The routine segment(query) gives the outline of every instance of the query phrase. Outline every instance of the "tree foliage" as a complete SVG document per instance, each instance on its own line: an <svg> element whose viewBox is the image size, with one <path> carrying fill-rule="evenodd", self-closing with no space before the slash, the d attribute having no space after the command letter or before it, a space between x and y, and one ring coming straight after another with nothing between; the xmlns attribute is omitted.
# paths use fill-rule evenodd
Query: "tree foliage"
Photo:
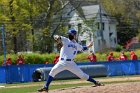
<svg viewBox="0 0 140 93"><path fill-rule="evenodd" d="M66 22L68 20L62 18L62 17L65 13L62 11L71 0L0 0L0 25L4 24L5 25L6 37L6 42L8 53L12 50L16 53L16 52L21 51L36 51L47 52L51 52L53 48L53 44L52 35L56 33L60 34L64 34L67 29ZM118 28L117 26L118 32L118 36L119 44L124 45L128 40L137 35L140 24L140 5L139 7L140 1L138 0L100 0L103 6L110 16L112 16L116 18L118 22ZM95 0L89 0L92 1L97 1ZM72 12L73 8L72 10L69 12ZM79 3L77 6L78 7Z"/></svg>
<svg viewBox="0 0 140 93"><path fill-rule="evenodd" d="M101 0L102 4L105 9L110 15L115 17L117 19L118 23L117 29L118 33L117 31L118 35L118 43L122 45L125 45L127 41L131 39L133 37L137 36L138 32L139 23L140 19L139 21L139 15L140 7L138 5L140 2L139 0Z"/></svg>
<svg viewBox="0 0 140 93"><path fill-rule="evenodd" d="M53 33L52 26L54 22L54 15L57 14L62 15L61 10L65 7L65 3L63 1L59 0L0 0L0 24L4 24L5 26L6 36L7 50L9 51L13 50L15 53L19 51L41 51L43 52L52 51L53 42L51 37ZM57 27L57 29L63 28L60 21Z"/></svg>

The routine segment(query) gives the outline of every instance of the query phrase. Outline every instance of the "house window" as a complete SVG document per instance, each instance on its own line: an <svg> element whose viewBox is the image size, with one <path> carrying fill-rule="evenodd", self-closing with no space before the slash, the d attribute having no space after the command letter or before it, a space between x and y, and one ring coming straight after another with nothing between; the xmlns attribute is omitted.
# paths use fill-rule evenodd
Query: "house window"
<svg viewBox="0 0 140 93"><path fill-rule="evenodd" d="M109 34L110 38L113 34L113 32L110 32Z"/></svg>
<svg viewBox="0 0 140 93"><path fill-rule="evenodd" d="M69 30L71 28L71 24L69 24L68 27Z"/></svg>
<svg viewBox="0 0 140 93"><path fill-rule="evenodd" d="M104 30L105 26L104 28L105 24L104 23L100 24L98 21L97 26L97 28L100 29L102 24L102 30Z"/></svg>
<svg viewBox="0 0 140 93"><path fill-rule="evenodd" d="M101 32L99 31L97 31L97 36L100 37L101 36Z"/></svg>
<svg viewBox="0 0 140 93"><path fill-rule="evenodd" d="M103 22L102 24L102 30L106 29L105 28L105 24Z"/></svg>
<svg viewBox="0 0 140 93"><path fill-rule="evenodd" d="M109 32L110 30L110 25L109 27Z"/></svg>
<svg viewBox="0 0 140 93"><path fill-rule="evenodd" d="M100 29L100 26L98 21L97 26L97 28Z"/></svg>
<svg viewBox="0 0 140 93"><path fill-rule="evenodd" d="M115 37L114 40L115 45L117 42Z"/></svg>
<svg viewBox="0 0 140 93"><path fill-rule="evenodd" d="M82 24L80 22L78 25L78 35L81 31Z"/></svg>
<svg viewBox="0 0 140 93"><path fill-rule="evenodd" d="M85 46L86 44L86 40L82 40L84 41L81 41L81 45Z"/></svg>
<svg viewBox="0 0 140 93"><path fill-rule="evenodd" d="M98 40L98 45L100 48L100 40Z"/></svg>
<svg viewBox="0 0 140 93"><path fill-rule="evenodd" d="M78 26L79 28L83 26L82 25L81 23L78 23Z"/></svg>

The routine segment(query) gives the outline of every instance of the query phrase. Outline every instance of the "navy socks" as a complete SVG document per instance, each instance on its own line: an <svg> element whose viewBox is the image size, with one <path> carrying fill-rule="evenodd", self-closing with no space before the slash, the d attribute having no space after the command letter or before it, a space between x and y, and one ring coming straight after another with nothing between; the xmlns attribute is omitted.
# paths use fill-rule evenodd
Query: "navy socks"
<svg viewBox="0 0 140 93"><path fill-rule="evenodd" d="M89 79L86 81L89 81L95 84L98 83L93 79L91 79L93 78L89 76Z"/></svg>
<svg viewBox="0 0 140 93"><path fill-rule="evenodd" d="M53 79L53 77L49 75L47 80L46 83L45 87L48 89L49 86Z"/></svg>

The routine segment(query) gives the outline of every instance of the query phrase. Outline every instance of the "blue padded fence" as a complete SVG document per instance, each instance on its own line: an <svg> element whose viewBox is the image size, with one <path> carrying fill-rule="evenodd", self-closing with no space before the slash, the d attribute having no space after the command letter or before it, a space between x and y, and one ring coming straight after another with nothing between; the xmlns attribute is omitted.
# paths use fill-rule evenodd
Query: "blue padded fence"
<svg viewBox="0 0 140 93"><path fill-rule="evenodd" d="M16 66L18 65L6 66L0 66L0 83L6 83L23 82L31 82L32 80L32 75L34 71L38 68L48 67L52 67L55 65L51 64L46 64L48 65L42 64L38 64L34 65L30 64L26 64L24 65L20 65ZM107 71L107 76L113 76L130 75L139 75L140 73L140 61L117 61L113 62L99 62L93 63L89 62L81 63L77 63L79 67L80 66L86 66L84 67L91 65L104 65L106 67Z"/></svg>
<svg viewBox="0 0 140 93"><path fill-rule="evenodd" d="M90 76L93 77L103 77L107 76L107 69L104 65L98 64L94 65L79 65L79 68L84 72ZM35 73L33 73L34 77L33 78L34 81L39 81L39 79L43 80L47 80L48 75L51 70L51 67L47 67L49 68L40 68L36 69ZM63 71L57 74L54 79L69 79L78 78L75 74L70 72L71 71L64 70L66 71Z"/></svg>

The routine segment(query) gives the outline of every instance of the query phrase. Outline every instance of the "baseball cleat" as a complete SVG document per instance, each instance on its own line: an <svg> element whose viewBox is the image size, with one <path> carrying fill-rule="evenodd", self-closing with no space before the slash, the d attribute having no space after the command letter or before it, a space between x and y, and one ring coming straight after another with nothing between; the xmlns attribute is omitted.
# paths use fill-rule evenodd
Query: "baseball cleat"
<svg viewBox="0 0 140 93"><path fill-rule="evenodd" d="M99 82L98 80L95 84L95 86L104 86L104 84Z"/></svg>
<svg viewBox="0 0 140 93"><path fill-rule="evenodd" d="M38 89L38 92L44 92L48 93L48 88L44 87L40 89Z"/></svg>

